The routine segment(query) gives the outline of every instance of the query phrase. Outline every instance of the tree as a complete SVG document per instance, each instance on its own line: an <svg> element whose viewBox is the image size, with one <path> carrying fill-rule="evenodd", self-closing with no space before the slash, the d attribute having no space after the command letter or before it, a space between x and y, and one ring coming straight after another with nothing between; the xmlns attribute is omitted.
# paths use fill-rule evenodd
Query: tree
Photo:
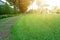
<svg viewBox="0 0 60 40"><path fill-rule="evenodd" d="M21 12L25 12L27 9L27 7L35 0L7 0L8 2L18 8Z"/></svg>
<svg viewBox="0 0 60 40"><path fill-rule="evenodd" d="M60 12L60 8L59 8L55 6L54 8L53 6L51 11L54 13L59 13Z"/></svg>
<svg viewBox="0 0 60 40"><path fill-rule="evenodd" d="M10 9L11 9L9 5L6 3L4 5L0 5L0 14L9 14L10 13Z"/></svg>

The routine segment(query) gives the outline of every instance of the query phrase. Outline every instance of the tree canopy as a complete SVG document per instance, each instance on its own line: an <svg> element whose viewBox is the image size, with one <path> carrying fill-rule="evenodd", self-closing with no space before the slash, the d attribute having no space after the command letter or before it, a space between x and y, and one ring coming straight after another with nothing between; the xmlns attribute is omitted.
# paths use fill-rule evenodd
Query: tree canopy
<svg viewBox="0 0 60 40"><path fill-rule="evenodd" d="M26 11L28 6L32 3L33 3L34 0L7 0L10 4L16 6L21 12L25 12Z"/></svg>

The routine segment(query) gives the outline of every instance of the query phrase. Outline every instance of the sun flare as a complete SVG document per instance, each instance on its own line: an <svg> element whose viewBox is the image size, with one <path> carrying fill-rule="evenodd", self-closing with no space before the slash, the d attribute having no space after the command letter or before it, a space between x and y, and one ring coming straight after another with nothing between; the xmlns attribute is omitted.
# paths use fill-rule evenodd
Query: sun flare
<svg viewBox="0 0 60 40"><path fill-rule="evenodd" d="M49 6L53 6L60 7L60 0L42 0L42 3L48 4Z"/></svg>
<svg viewBox="0 0 60 40"><path fill-rule="evenodd" d="M51 9L51 8L56 6L56 7L60 8L60 0L35 0L33 3L34 4L31 4L28 8L30 9L28 10L33 9L37 9L38 7L36 3L36 1L40 2L38 1L40 1L42 5L50 5L48 6L42 6L45 8ZM41 5L40 4L40 6L41 6Z"/></svg>
<svg viewBox="0 0 60 40"><path fill-rule="evenodd" d="M35 0L32 4L28 6L28 10L26 11L28 11L32 9L34 10L38 8L37 3L36 5L36 0Z"/></svg>

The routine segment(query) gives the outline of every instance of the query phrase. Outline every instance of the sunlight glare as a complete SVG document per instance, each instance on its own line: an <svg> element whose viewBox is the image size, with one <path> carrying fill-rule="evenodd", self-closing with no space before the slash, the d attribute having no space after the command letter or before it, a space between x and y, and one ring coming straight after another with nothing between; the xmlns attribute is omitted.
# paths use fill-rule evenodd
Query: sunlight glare
<svg viewBox="0 0 60 40"><path fill-rule="evenodd" d="M4 2L6 2L6 0L1 0Z"/></svg>
<svg viewBox="0 0 60 40"><path fill-rule="evenodd" d="M50 6L56 6L56 7L60 8L60 0L42 0L42 3L48 4Z"/></svg>
<svg viewBox="0 0 60 40"><path fill-rule="evenodd" d="M46 8L51 9L52 7L56 7L60 8L60 0L41 0L40 1L42 5L50 5L48 6L43 6ZM36 1L40 2L39 1L39 0L35 0L33 3L34 4L31 4L28 8L28 10L34 9L34 10L38 8L37 3L36 5Z"/></svg>
<svg viewBox="0 0 60 40"><path fill-rule="evenodd" d="M28 7L28 11L32 9L35 10L38 8L37 3L36 5L36 0L29 6Z"/></svg>

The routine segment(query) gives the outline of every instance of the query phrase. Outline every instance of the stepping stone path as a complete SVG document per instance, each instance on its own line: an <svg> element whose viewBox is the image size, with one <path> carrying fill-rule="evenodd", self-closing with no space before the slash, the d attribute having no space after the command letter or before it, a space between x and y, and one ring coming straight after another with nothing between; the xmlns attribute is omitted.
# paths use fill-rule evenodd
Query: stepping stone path
<svg viewBox="0 0 60 40"><path fill-rule="evenodd" d="M9 37L9 30L18 18L19 17L10 17L8 18L0 19L0 40L6 40L4 39Z"/></svg>

